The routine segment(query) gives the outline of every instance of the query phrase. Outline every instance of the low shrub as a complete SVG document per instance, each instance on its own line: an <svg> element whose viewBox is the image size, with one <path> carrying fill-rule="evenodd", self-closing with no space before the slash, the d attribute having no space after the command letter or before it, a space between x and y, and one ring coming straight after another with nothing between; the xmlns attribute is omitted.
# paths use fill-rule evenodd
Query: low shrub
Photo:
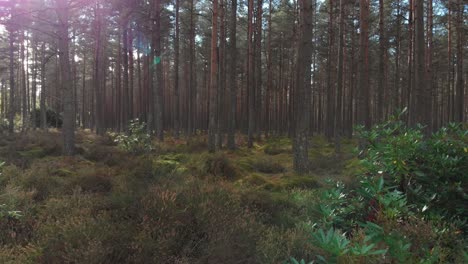
<svg viewBox="0 0 468 264"><path fill-rule="evenodd" d="M151 137L148 133L146 128L146 124L141 122L137 119L130 121L127 133L123 133L116 136L115 140L118 144L118 146L124 150L134 154L141 154L150 152L152 149Z"/></svg>
<svg viewBox="0 0 468 264"><path fill-rule="evenodd" d="M209 175L220 177L227 179L234 179L240 175L240 171L231 161L226 154L220 153L212 154L207 155L203 165L203 172Z"/></svg>
<svg viewBox="0 0 468 264"><path fill-rule="evenodd" d="M241 255L249 264L253 262L256 254L255 249L256 237L262 229L255 221L255 217L240 206L238 200L233 196L221 185L207 185L200 181L196 180L186 185L172 190L162 189L158 186L153 186L146 196L142 198L141 223L141 231L137 239L137 250L139 254L135 256L135 262L142 263L156 262L161 263L173 263L173 261L183 259L192 263L236 263Z"/></svg>
<svg viewBox="0 0 468 264"><path fill-rule="evenodd" d="M268 155L276 155L284 153L291 153L292 151L292 144L290 139L288 138L272 137L274 138L269 138L266 143L264 149L264 153Z"/></svg>
<svg viewBox="0 0 468 264"><path fill-rule="evenodd" d="M256 158L253 164L253 168L255 168L258 172L270 174L281 173L285 172L286 170L280 163L270 158Z"/></svg>
<svg viewBox="0 0 468 264"><path fill-rule="evenodd" d="M80 187L84 192L99 193L107 193L111 191L112 187L112 183L108 176L103 174L99 174L99 172L98 172L91 174L81 175L76 178L74 182L74 184Z"/></svg>

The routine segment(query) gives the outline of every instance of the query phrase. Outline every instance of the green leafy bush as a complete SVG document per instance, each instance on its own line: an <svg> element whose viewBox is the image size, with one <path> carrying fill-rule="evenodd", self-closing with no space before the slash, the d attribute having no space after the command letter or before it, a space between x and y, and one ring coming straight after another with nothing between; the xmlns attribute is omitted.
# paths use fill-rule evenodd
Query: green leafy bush
<svg viewBox="0 0 468 264"><path fill-rule="evenodd" d="M152 150L151 137L147 132L145 123L141 122L137 119L130 121L129 128L127 133L120 134L116 136L115 140L122 149L129 152L136 154L148 153Z"/></svg>
<svg viewBox="0 0 468 264"><path fill-rule="evenodd" d="M359 185L349 190L339 183L324 191L315 206L315 221L316 231L312 234L313 242L320 250L313 259L321 263L350 263L360 260L379 262L378 256L385 255L385 259L401 263L458 263L463 256L467 225L465 217L468 213L466 206L468 161L468 131L461 125L452 124L429 136L425 134L423 127L409 128L395 117L388 122L374 127L369 131L360 131L360 136L367 142L366 147L360 154L362 166ZM447 233L453 234L451 238L447 238ZM301 263L294 259L293 263Z"/></svg>
<svg viewBox="0 0 468 264"><path fill-rule="evenodd" d="M468 196L468 130L463 128L462 124L450 124L447 128L442 128L430 136L425 136L422 127L409 128L401 121L394 119L386 123L376 126L369 131L363 131L359 134L368 142L368 148L364 151L363 164L367 169L370 175L382 175L391 186L396 186L398 190L404 193L408 202L415 205L417 209L428 214L437 214L452 218L462 218L468 214L468 210L464 205Z"/></svg>

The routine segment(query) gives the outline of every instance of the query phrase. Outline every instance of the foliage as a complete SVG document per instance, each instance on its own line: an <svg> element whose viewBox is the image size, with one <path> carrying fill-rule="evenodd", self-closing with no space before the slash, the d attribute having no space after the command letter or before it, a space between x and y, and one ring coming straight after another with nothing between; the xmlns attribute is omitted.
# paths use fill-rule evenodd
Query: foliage
<svg viewBox="0 0 468 264"><path fill-rule="evenodd" d="M400 263L415 263L458 262L463 254L466 232L466 199L468 162L467 158L468 131L461 125L450 124L447 128L443 128L432 135L425 135L424 127L409 128L395 117L384 124L375 126L369 131L360 130L360 134L367 143L366 148L360 153L363 169L359 169L359 186L349 189L339 182L324 190L313 211L315 215L315 230L311 235L312 243L323 252L313 258L320 263L354 262L356 258L369 260L383 255L387 258ZM453 235L450 239L446 236L447 232ZM299 263L296 259L292 263Z"/></svg>
<svg viewBox="0 0 468 264"><path fill-rule="evenodd" d="M240 174L239 168L234 165L227 155L220 153L222 154L216 153L218 154L209 154L206 158L203 165L203 172L209 175L220 177L227 179L233 179L239 176Z"/></svg>
<svg viewBox="0 0 468 264"><path fill-rule="evenodd" d="M116 136L115 140L122 149L131 153L136 154L148 153L152 150L151 137L147 132L146 125L145 123L141 122L137 119L130 121L127 133L123 133Z"/></svg>
<svg viewBox="0 0 468 264"><path fill-rule="evenodd" d="M468 184L468 131L460 124L451 124L447 127L441 129L430 136L424 136L423 127L412 128L406 127L402 121L395 118L386 123L375 126L371 131L361 131L361 136L368 141L368 147L364 153L363 164L371 175L382 175L391 187L395 187L406 196L407 202L414 205L416 209L428 215L435 214L450 218L462 218L468 213L467 208L461 205L466 203Z"/></svg>

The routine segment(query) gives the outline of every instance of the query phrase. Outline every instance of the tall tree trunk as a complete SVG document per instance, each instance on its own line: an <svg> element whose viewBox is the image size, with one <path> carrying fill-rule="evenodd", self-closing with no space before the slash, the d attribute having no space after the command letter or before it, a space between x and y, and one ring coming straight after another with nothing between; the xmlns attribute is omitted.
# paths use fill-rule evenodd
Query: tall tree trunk
<svg viewBox="0 0 468 264"><path fill-rule="evenodd" d="M218 77L217 79L218 71L217 46L218 30L218 0L213 0L212 22L211 43L211 68L210 72L209 103L209 124L208 147L210 152L216 152L216 144L217 124L216 120L217 108L217 101Z"/></svg>
<svg viewBox="0 0 468 264"><path fill-rule="evenodd" d="M82 95L81 108L81 114L82 124L82 128L85 129L87 128L87 120L88 122L87 113L88 113L87 110L86 98L87 100L86 91L86 68L87 58L87 54L84 50L83 54L82 71L82 92L81 97Z"/></svg>
<svg viewBox="0 0 468 264"><path fill-rule="evenodd" d="M254 57L255 60L254 65L255 65L254 74L255 86L254 84L255 110L256 115L255 118L255 131L260 141L263 119L262 116L262 80L262 52L261 48L262 38L262 30L263 0L257 0L257 5L255 23L255 33L254 40L255 38Z"/></svg>
<svg viewBox="0 0 468 264"><path fill-rule="evenodd" d="M408 27L408 71L406 92L405 97L406 105L409 109L408 114L409 114L408 119L408 124L412 123L416 116L415 101L416 97L414 93L415 88L414 83L414 79L413 75L414 69L414 27L414 16L413 18L414 10L414 0L409 0L409 7L408 14L409 12Z"/></svg>
<svg viewBox="0 0 468 264"><path fill-rule="evenodd" d="M333 26L334 28L333 22L334 18L333 16L334 8L334 4L333 0L329 0L329 8L328 13L329 11L328 32L328 48L327 71L327 101L326 106L327 104L326 119L327 123L325 132L328 139L331 140L334 134L335 107L335 84L333 78L334 71L333 68L334 67L333 62L334 33Z"/></svg>
<svg viewBox="0 0 468 264"><path fill-rule="evenodd" d="M163 66L161 54L162 49L161 46L161 4L160 0L155 0L155 12L156 18L155 23L154 42L155 55L154 59L153 64L155 68L155 73L156 80L153 84L156 86L155 93L155 116L156 134L159 140L159 141L163 141L164 137L163 130L163 84L164 86L163 77Z"/></svg>
<svg viewBox="0 0 468 264"><path fill-rule="evenodd" d="M8 122L9 120L9 125L8 129L10 134L14 134L14 121L16 112L15 103L15 84L14 63L15 57L14 59L15 40L14 31L13 29L9 29L9 76L10 94L9 111L9 115Z"/></svg>
<svg viewBox="0 0 468 264"><path fill-rule="evenodd" d="M74 107L75 105L73 95L73 90L71 76L71 72L69 56L69 42L68 38L69 22L69 7L66 0L56 0L57 4L57 14L59 19L58 34L59 37L58 42L58 48L60 52L61 88L63 92L63 109L64 111L62 131L63 135L63 154L69 156L74 154L75 148L75 124Z"/></svg>
<svg viewBox="0 0 468 264"><path fill-rule="evenodd" d="M128 40L127 38L128 46L128 59L129 85L129 89L128 94L129 92L128 105L128 120L130 120L134 118L134 60L133 39L133 28L130 23L128 27Z"/></svg>
<svg viewBox="0 0 468 264"><path fill-rule="evenodd" d="M295 107L296 120L295 118L294 141L294 158L293 162L294 170L299 173L305 173L309 170L308 147L308 133L310 118L310 106L311 84L311 72L312 42L310 41L312 38L312 2L307 0L299 0L301 9L300 16L300 31L301 36L299 42L297 62L296 81L297 86L295 94L296 98Z"/></svg>
<svg viewBox="0 0 468 264"><path fill-rule="evenodd" d="M416 123L420 123L424 125L429 125L430 121L430 90L426 87L425 68L425 49L424 26L424 9L423 0L415 0L415 60L416 64L415 79L415 96L416 108L412 110L416 111L416 118L411 125L415 125ZM425 132L430 132L427 128Z"/></svg>
<svg viewBox="0 0 468 264"><path fill-rule="evenodd" d="M426 28L427 32L427 42L426 63L425 67L426 71L425 77L426 79L427 90L430 91L429 98L430 99L431 111L429 114L432 117L429 124L427 124L429 127L429 131L433 131L436 126L434 122L437 118L437 114L435 112L435 107L434 100L436 96L435 90L433 89L432 62L433 50L432 52L433 40L433 0L429 0L427 3L427 24Z"/></svg>
<svg viewBox="0 0 468 264"><path fill-rule="evenodd" d="M377 116L376 120L379 122L383 120L384 116L384 97L386 90L385 66L387 54L387 46L386 42L387 42L385 34L385 21L384 4L384 0L379 0L379 68L378 79L377 112Z"/></svg>
<svg viewBox="0 0 468 264"><path fill-rule="evenodd" d="M46 107L46 98L47 94L46 89L47 88L45 80L45 70L46 66L45 51L45 42L43 42L41 46L41 82L40 103L40 126L43 131L47 128Z"/></svg>
<svg viewBox="0 0 468 264"><path fill-rule="evenodd" d="M33 59L32 70L32 88L31 93L32 101L31 106L32 104L32 118L31 122L32 124L33 130L36 130L37 115L36 114L36 101L37 81L37 44L35 40L33 44L32 42Z"/></svg>
<svg viewBox="0 0 468 264"><path fill-rule="evenodd" d="M366 126L365 128L369 129L371 125L370 115L369 94L369 59L368 61L369 53L369 34L368 30L369 10L369 0L360 0L360 40L359 63L359 71L357 103L357 124Z"/></svg>
<svg viewBox="0 0 468 264"><path fill-rule="evenodd" d="M247 41L248 51L247 81L248 115L248 147L251 148L253 147L253 135L255 127L255 96L254 73L254 61L253 38L253 10L254 6L253 4L254 0L248 0L248 20Z"/></svg>
<svg viewBox="0 0 468 264"><path fill-rule="evenodd" d="M195 59L195 35L194 6L195 8L194 0L190 0L190 21L189 44L189 71L190 77L189 75L188 92L188 101L187 124L187 129L186 133L187 137L190 137L193 131L194 123L194 118L196 111L195 99L196 95L196 82Z"/></svg>
<svg viewBox="0 0 468 264"><path fill-rule="evenodd" d="M463 17L464 9L467 3L464 3L460 0L458 0L457 5L458 5L457 10L458 13L457 18L457 58L456 77L457 75L456 82L456 102L454 102L456 111L455 121L460 122L464 122L464 115L465 109L464 105L465 97L464 89L463 68L463 60L464 52L463 54L464 45L467 45L464 41L464 22Z"/></svg>
<svg viewBox="0 0 468 264"><path fill-rule="evenodd" d="M21 98L21 103L22 122L21 131L25 131L27 129L28 123L28 100L29 94L27 90L27 86L26 67L27 60L25 57L25 51L26 51L24 43L25 42L24 35L25 37L25 33L24 31L20 33L20 58L21 62L20 67L20 81L22 97Z"/></svg>
<svg viewBox="0 0 468 264"><path fill-rule="evenodd" d="M175 0L175 32L174 47L175 51L174 66L174 86L175 104L174 123L175 137L179 139L180 129L180 106L179 83L179 4L179 0Z"/></svg>
<svg viewBox="0 0 468 264"><path fill-rule="evenodd" d="M229 47L230 61L229 84L228 113L228 128L227 147L231 150L235 150L235 136L236 114L236 110L237 102L236 104L237 94L237 83L236 79L237 75L237 36L236 32L237 28L237 0L231 0L231 6L230 27L229 34L230 43Z"/></svg>
<svg viewBox="0 0 468 264"><path fill-rule="evenodd" d="M122 44L123 44L121 52L123 68L123 72L122 107L122 129L127 132L128 126L128 122L130 114L129 105L129 96L130 98L129 89L129 79L128 46L128 15L126 9L123 13L122 24Z"/></svg>
<svg viewBox="0 0 468 264"><path fill-rule="evenodd" d="M225 19L226 7L225 0L219 0L219 24L220 22L219 28L220 40L219 38L218 61L219 72L218 87L218 100L217 104L218 108L217 119L217 132L216 142L217 148L221 149L223 143L226 124L225 108L226 102L225 94L226 84L226 58L225 54L226 48L226 36Z"/></svg>
<svg viewBox="0 0 468 264"><path fill-rule="evenodd" d="M104 99L103 94L103 88L101 85L101 79L106 78L101 74L103 74L102 67L103 69L102 54L102 35L103 37L102 28L102 18L101 7L96 3L95 16L95 39L94 60L94 64L93 85L94 93L91 93L93 98L90 100L91 110L91 114L94 118L94 122L91 122L91 128L95 127L97 135L104 135L104 108L103 103ZM120 89L120 87L118 86L115 88ZM116 69L117 73L120 70ZM116 63L116 66L120 63Z"/></svg>
<svg viewBox="0 0 468 264"><path fill-rule="evenodd" d="M344 27L344 0L340 0L339 4L340 6L339 35L338 58L337 78L336 99L337 104L336 105L336 113L334 125L335 135L335 151L338 155L341 151L341 144L342 122L342 98L344 78L343 79L344 63L344 42L345 38Z"/></svg>
<svg viewBox="0 0 468 264"><path fill-rule="evenodd" d="M402 102L400 99L401 88L400 75L400 69L401 47L401 5L400 0L397 0L396 4L397 8L396 26L395 49L395 76L394 85L393 104L395 107L400 108L402 107Z"/></svg>

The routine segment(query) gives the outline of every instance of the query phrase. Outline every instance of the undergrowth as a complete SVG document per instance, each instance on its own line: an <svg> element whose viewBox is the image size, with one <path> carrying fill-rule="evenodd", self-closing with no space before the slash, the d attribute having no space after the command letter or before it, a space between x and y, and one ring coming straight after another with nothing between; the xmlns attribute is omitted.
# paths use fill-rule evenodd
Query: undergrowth
<svg viewBox="0 0 468 264"><path fill-rule="evenodd" d="M333 145L321 137L312 137L310 158L313 169L308 175L295 175L292 169L291 140L279 137L269 138L249 149L242 145L236 150L211 154L206 151L206 136L199 135L187 140L169 138L163 142L150 141L142 123L135 122L126 134L99 137L84 131L77 132L78 155L72 158L58 156L57 131L29 133L0 139L0 177L0 263L288 263L309 263L305 260L317 263L463 263L466 259L466 230L464 200L466 196L466 130L455 126L442 130L429 139L422 137L417 129L412 130L394 122L379 126L362 134L370 142L360 161L352 151L353 141L343 142L343 155L335 156Z"/></svg>

